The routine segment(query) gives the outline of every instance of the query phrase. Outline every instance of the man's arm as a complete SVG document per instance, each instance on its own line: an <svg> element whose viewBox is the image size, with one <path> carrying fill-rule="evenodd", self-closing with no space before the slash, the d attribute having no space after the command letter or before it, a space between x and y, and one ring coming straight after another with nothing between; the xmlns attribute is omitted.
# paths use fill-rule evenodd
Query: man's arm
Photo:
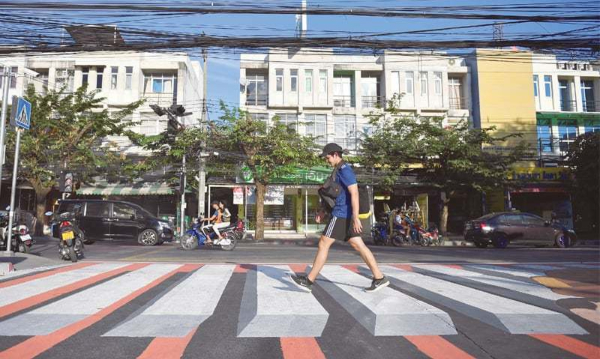
<svg viewBox="0 0 600 359"><path fill-rule="evenodd" d="M352 211L353 227L355 232L358 233L362 232L362 224L359 217L359 202L358 185L354 184L347 187L350 194L351 200Z"/></svg>

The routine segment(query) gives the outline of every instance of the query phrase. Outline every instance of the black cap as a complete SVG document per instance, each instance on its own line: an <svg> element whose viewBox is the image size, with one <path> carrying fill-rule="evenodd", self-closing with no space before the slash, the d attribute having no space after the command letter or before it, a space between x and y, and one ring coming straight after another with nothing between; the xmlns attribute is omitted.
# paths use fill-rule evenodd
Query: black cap
<svg viewBox="0 0 600 359"><path fill-rule="evenodd" d="M342 147L335 143L330 143L326 145L325 146L321 155L321 157L324 157L334 152L338 152L341 154L343 151Z"/></svg>

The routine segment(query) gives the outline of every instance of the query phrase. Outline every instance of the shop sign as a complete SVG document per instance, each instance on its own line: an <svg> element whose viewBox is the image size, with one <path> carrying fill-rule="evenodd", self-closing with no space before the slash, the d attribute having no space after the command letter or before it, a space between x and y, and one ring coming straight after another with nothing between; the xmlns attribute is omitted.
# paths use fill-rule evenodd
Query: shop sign
<svg viewBox="0 0 600 359"><path fill-rule="evenodd" d="M509 179L516 180L543 181L552 181L556 182L570 179L569 178L569 173L568 169L564 168L516 168L508 175Z"/></svg>
<svg viewBox="0 0 600 359"><path fill-rule="evenodd" d="M291 173L285 175L273 177L270 181L271 183L284 184L323 184L332 172L331 168L323 167L314 167L307 169L297 168ZM251 171L247 166L243 166L240 170L236 180L237 183L253 183L254 179Z"/></svg>
<svg viewBox="0 0 600 359"><path fill-rule="evenodd" d="M264 201L264 205L284 205L284 196L285 186L267 186ZM247 187L247 194L248 192L247 203L251 205L256 204L256 187Z"/></svg>
<svg viewBox="0 0 600 359"><path fill-rule="evenodd" d="M242 187L234 187L233 190L233 204L238 205L244 204L244 188Z"/></svg>

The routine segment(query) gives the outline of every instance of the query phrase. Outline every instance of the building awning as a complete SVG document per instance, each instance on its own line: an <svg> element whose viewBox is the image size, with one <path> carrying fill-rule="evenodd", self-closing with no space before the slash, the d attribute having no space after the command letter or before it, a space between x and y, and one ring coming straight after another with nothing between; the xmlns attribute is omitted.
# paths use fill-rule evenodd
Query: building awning
<svg viewBox="0 0 600 359"><path fill-rule="evenodd" d="M111 184L104 182L100 182L93 185L83 185L80 189L75 192L79 195L100 195L107 196L111 195L115 196L136 195L172 195L176 193L167 183L153 182L144 182L133 184Z"/></svg>

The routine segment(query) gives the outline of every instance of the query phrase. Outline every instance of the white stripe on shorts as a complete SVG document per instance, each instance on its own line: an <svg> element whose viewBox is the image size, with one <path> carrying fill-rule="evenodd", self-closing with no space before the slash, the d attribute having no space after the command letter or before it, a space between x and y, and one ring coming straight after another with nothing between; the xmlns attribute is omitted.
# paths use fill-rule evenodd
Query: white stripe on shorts
<svg viewBox="0 0 600 359"><path fill-rule="evenodd" d="M325 235L330 238L331 238L332 232L335 226L335 224L337 217L333 216L328 227Z"/></svg>

